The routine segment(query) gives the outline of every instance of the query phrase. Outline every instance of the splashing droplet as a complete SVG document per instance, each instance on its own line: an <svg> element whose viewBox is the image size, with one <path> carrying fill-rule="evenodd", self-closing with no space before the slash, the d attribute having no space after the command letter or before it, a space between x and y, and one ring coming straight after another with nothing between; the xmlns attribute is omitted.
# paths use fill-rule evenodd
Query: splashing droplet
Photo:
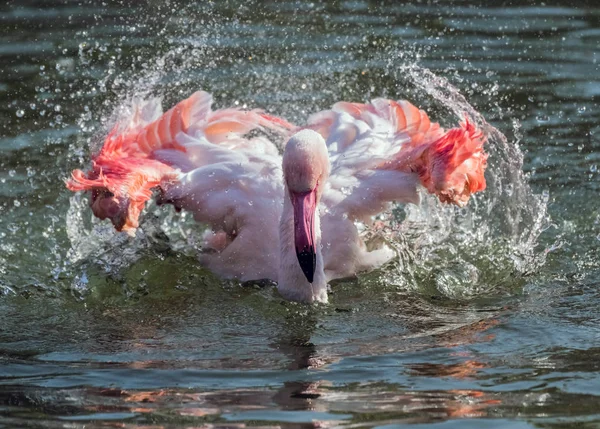
<svg viewBox="0 0 600 429"><path fill-rule="evenodd" d="M544 115L539 115L541 116L537 116L536 119L539 123L545 123L549 122L550 118L548 116Z"/></svg>

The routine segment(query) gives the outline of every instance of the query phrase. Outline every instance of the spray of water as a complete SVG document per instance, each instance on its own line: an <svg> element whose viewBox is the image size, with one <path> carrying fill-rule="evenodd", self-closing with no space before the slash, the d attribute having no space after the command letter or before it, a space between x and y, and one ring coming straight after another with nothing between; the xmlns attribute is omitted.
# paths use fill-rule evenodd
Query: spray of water
<svg viewBox="0 0 600 429"><path fill-rule="evenodd" d="M451 121L467 118L481 129L487 137L486 151L490 154L486 174L487 188L485 192L473 196L467 208L446 207L431 196L423 193L421 206L408 205L392 232L399 256L398 268L391 280L420 291L439 293L452 298L467 298L487 293L507 293L529 274L536 271L544 262L546 253L537 247L539 235L551 224L546 210L548 195L535 195L528 184L522 169L524 157L516 144L511 144L501 132L488 123L483 117L448 80L414 63L396 65L391 73L401 76L421 94L425 94L436 109L449 112Z"/></svg>
<svg viewBox="0 0 600 429"><path fill-rule="evenodd" d="M533 194L522 171L523 157L517 145L509 142L501 132L486 122L482 116L449 81L418 65L420 52L406 49L401 52L393 45L358 66L348 59L347 51L341 50L339 65L329 59L316 60L293 48L285 51L288 66L263 65L258 69L251 56L237 60L226 57L228 43L218 36L222 30L213 22L193 22L181 14L170 20L160 32L166 41L162 50L138 61L134 70L119 70L111 62L100 86L115 93L101 120L104 134L119 119L130 115L131 101L135 97L165 96L165 108L199 88L209 90L226 103L270 108L273 113L301 122L307 115L342 99L361 101L379 96L417 101L437 118L450 125L467 117L484 131L488 140L489 165L486 173L487 191L473 197L468 207L462 209L444 206L430 196L423 194L422 205L397 208L385 218L388 222L385 239L397 248L399 259L386 272L386 280L391 284L455 298L466 298L492 292L506 292L521 279L544 263L544 252L536 248L539 235L549 224L546 208L547 196ZM131 241L111 231L107 224L93 220L84 200L74 195L68 215L70 249L69 260L74 266L100 260L107 272L118 270L134 261L138 255L160 240L147 238L161 236L179 252L196 253L202 229L189 219L150 205L139 233ZM347 40L347 50L353 52L369 40ZM79 121L82 129L89 123L87 111ZM99 138L89 140L92 151L97 150ZM185 32L177 31L183 19L186 23ZM386 79L377 79L378 70ZM357 79L355 70L363 70Z"/></svg>

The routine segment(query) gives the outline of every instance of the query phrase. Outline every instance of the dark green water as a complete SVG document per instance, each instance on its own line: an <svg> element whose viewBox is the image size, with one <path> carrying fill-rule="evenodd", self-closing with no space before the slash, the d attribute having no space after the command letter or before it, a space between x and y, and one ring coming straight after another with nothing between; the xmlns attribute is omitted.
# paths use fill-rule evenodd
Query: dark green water
<svg viewBox="0 0 600 429"><path fill-rule="evenodd" d="M600 5L563 1L507 3L477 1L349 2L189 2L29 1L0 4L0 427L15 428L336 427L559 428L600 426L600 254L600 111ZM214 93L218 108L236 104L263 108L297 122L339 100L364 101L372 97L407 98L422 106L445 125L465 114L488 123L490 162L487 191L463 210L443 208L428 198L422 207L397 208L389 239L399 247L399 259L382 270L334 284L330 306L310 307L284 302L272 288L220 281L195 263L197 226L165 208L149 207L138 235L133 240L113 233L110 226L93 220L84 198L71 196L62 183L72 169L88 165L90 148L97 147L112 120L131 96L163 95L165 108L200 88Z"/></svg>

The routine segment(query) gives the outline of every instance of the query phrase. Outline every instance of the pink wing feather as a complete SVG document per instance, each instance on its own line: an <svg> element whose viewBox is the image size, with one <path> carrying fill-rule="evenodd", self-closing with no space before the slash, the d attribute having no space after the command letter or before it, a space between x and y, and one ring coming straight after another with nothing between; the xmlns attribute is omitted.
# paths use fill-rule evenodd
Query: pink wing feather
<svg viewBox="0 0 600 429"><path fill-rule="evenodd" d="M336 103L331 110L318 113L309 119L308 127L322 134L329 141L331 155L338 158L334 161L333 170L343 165L341 170L364 176L369 172L392 170L405 173L416 173L422 185L431 193L436 194L441 201L462 206L466 204L471 194L486 189L484 174L488 157L484 151L485 135L466 119L459 127L445 131L436 123L431 121L426 113L405 100L397 101L382 99L376 99L367 104L343 102ZM349 115L353 120L343 120L343 114Z"/></svg>
<svg viewBox="0 0 600 429"><path fill-rule="evenodd" d="M132 232L138 227L138 218L146 203L152 196L152 189L170 181L177 180L179 172L176 168L157 159L156 153L166 150L172 150L185 153L187 148L177 142L176 136L180 133L187 133L193 130L201 130L209 142L217 144L226 140L232 135L240 136L256 128L270 128L279 132L294 129L293 125L282 119L267 115L259 110L246 111L235 109L211 110L212 97L207 92L196 92L191 97L182 101L153 122L139 126L139 118L135 115L122 133L118 133L119 123L108 135L99 153L93 157L91 171L85 173L80 170L73 171L72 176L66 183L68 189L75 191L91 191L91 206L95 215L101 219L110 218L117 230Z"/></svg>

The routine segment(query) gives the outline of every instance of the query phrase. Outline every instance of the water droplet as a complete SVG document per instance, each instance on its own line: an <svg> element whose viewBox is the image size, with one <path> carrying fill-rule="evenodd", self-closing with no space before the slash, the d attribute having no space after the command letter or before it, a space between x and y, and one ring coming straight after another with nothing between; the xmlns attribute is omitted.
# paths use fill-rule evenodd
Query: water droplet
<svg viewBox="0 0 600 429"><path fill-rule="evenodd" d="M14 200L13 203L15 207L19 207L21 206L21 202L17 200Z"/></svg>
<svg viewBox="0 0 600 429"><path fill-rule="evenodd" d="M56 112L60 112L61 110L61 105L57 104L54 108L54 109Z"/></svg>
<svg viewBox="0 0 600 429"><path fill-rule="evenodd" d="M505 189L506 193L509 197L513 195L514 189L514 185L512 184L508 184Z"/></svg>
<svg viewBox="0 0 600 429"><path fill-rule="evenodd" d="M584 113L586 110L586 106L581 106L576 110L580 113Z"/></svg>
<svg viewBox="0 0 600 429"><path fill-rule="evenodd" d="M8 173L10 177L14 177L16 175L16 171L13 169L8 171L10 172Z"/></svg>
<svg viewBox="0 0 600 429"><path fill-rule="evenodd" d="M592 164L590 167L590 172L595 173L598 171L598 167L597 164Z"/></svg>
<svg viewBox="0 0 600 429"><path fill-rule="evenodd" d="M539 115L541 116L537 116L536 119L539 123L545 123L549 122L550 118L548 116L544 115Z"/></svg>
<svg viewBox="0 0 600 429"><path fill-rule="evenodd" d="M20 109L19 108L16 112L16 116L20 118L24 116L25 113L24 110Z"/></svg>

